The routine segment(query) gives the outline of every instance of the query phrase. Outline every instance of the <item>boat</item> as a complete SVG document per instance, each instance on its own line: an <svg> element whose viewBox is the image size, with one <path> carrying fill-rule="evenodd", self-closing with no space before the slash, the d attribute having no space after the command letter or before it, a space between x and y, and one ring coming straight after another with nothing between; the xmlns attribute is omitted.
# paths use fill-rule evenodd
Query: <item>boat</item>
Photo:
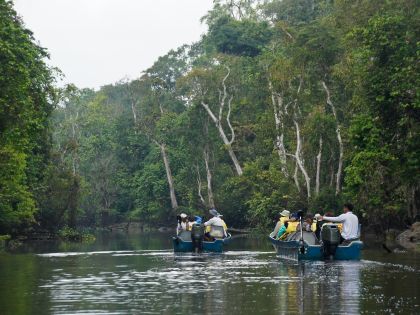
<svg viewBox="0 0 420 315"><path fill-rule="evenodd" d="M269 238L276 251L279 258L287 259L296 261L307 260L360 260L363 243L358 239L348 242L348 244L339 244L340 240L340 234L336 225L329 224L323 227L321 234L321 241L318 240L314 233L303 231L292 233L284 240L275 239L274 235L270 234Z"/></svg>
<svg viewBox="0 0 420 315"><path fill-rule="evenodd" d="M173 242L174 252L199 252L198 248L193 244L191 237L191 231L184 231L179 235L173 238ZM219 253L223 252L224 245L230 242L232 237L229 233L226 238L216 238L212 241L207 241L201 240L202 252L212 252Z"/></svg>

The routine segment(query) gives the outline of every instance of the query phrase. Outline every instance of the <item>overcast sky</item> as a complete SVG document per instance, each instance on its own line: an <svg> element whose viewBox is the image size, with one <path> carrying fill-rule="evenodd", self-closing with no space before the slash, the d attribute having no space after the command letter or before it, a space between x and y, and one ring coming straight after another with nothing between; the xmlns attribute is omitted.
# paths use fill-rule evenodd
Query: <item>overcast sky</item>
<svg viewBox="0 0 420 315"><path fill-rule="evenodd" d="M70 82L75 84L79 87L97 88L103 85L115 82L125 77L134 78L139 76L141 72L151 66L156 59L170 50L178 47L186 43L191 43L200 39L200 35L205 31L205 25L200 24L200 19L212 6L212 0L14 0L16 10L23 19L27 27L33 31L36 38L43 47L47 48L51 56L50 64L59 68L63 71L66 77L65 82Z"/></svg>

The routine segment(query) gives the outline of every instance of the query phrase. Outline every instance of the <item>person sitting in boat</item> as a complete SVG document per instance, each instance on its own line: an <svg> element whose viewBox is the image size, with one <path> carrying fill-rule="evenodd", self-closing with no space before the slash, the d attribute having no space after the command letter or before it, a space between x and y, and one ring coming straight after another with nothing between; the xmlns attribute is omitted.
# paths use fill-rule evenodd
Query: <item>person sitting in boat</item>
<svg viewBox="0 0 420 315"><path fill-rule="evenodd" d="M177 230L177 235L178 235L183 231L189 231L191 230L191 226L189 220L188 222L188 217L185 213L181 213L177 218L178 219Z"/></svg>
<svg viewBox="0 0 420 315"><path fill-rule="evenodd" d="M203 224L206 228L206 236L208 239L217 238L223 238L227 237L227 226L224 220L221 218L222 216L216 209L212 209L208 211L212 216L212 218Z"/></svg>
<svg viewBox="0 0 420 315"><path fill-rule="evenodd" d="M313 230L313 218L312 214L307 214L303 222L303 231L310 232L314 231ZM296 231L300 231L300 222L297 226Z"/></svg>
<svg viewBox="0 0 420 315"><path fill-rule="evenodd" d="M189 223L192 227L194 224L201 225L202 223L202 217L198 216L194 216L194 218L192 221L191 219Z"/></svg>
<svg viewBox="0 0 420 315"><path fill-rule="evenodd" d="M278 220L274 229L272 233L273 237L276 237L278 234L280 230L284 225L284 223L289 221L290 219L290 211L286 210L283 210L280 214L279 220Z"/></svg>
<svg viewBox="0 0 420 315"><path fill-rule="evenodd" d="M284 239L286 235L286 233L289 223L287 222L285 222L281 227L278 232L276 236L276 238L277 240L282 239Z"/></svg>
<svg viewBox="0 0 420 315"><path fill-rule="evenodd" d="M338 224L327 221L323 219L321 220L322 217L324 217L320 214L318 213L314 215L315 221L315 233L318 239L321 239L321 235L322 227L327 224L334 224L338 226L340 233L342 230L342 224L340 223ZM323 216L330 217L334 216L332 212L326 212Z"/></svg>
<svg viewBox="0 0 420 315"><path fill-rule="evenodd" d="M318 216L317 219L323 221L323 220L335 223L342 223L343 225L341 233L341 243L350 243L351 241L359 239L359 221L357 216L353 212L354 206L350 203L346 203L343 207L343 213L337 217L327 216Z"/></svg>

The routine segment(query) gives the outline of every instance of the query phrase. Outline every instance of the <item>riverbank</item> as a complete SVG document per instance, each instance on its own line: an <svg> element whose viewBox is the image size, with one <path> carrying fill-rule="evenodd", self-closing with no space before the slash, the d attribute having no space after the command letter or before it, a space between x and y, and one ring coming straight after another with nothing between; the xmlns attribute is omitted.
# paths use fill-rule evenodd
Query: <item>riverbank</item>
<svg viewBox="0 0 420 315"><path fill-rule="evenodd" d="M396 239L399 245L400 245L406 249L412 251L420 252L420 222L415 222L411 227L411 228L405 231L398 235Z"/></svg>

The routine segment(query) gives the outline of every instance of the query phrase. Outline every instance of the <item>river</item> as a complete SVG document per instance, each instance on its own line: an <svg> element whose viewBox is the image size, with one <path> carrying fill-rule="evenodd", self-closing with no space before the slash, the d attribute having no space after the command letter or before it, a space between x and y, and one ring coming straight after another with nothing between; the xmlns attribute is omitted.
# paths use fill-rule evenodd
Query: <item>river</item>
<svg viewBox="0 0 420 315"><path fill-rule="evenodd" d="M211 254L195 255L190 254L174 255L169 234L155 232L146 234L103 233L93 244L73 244L54 242L36 242L25 244L17 252L0 254L0 315L47 314L364 314L419 314L420 256L410 253L389 254L382 250L373 248L364 250L362 260L355 262L311 262L295 263L278 260L268 240L251 237L239 237L234 239L223 254Z"/></svg>

